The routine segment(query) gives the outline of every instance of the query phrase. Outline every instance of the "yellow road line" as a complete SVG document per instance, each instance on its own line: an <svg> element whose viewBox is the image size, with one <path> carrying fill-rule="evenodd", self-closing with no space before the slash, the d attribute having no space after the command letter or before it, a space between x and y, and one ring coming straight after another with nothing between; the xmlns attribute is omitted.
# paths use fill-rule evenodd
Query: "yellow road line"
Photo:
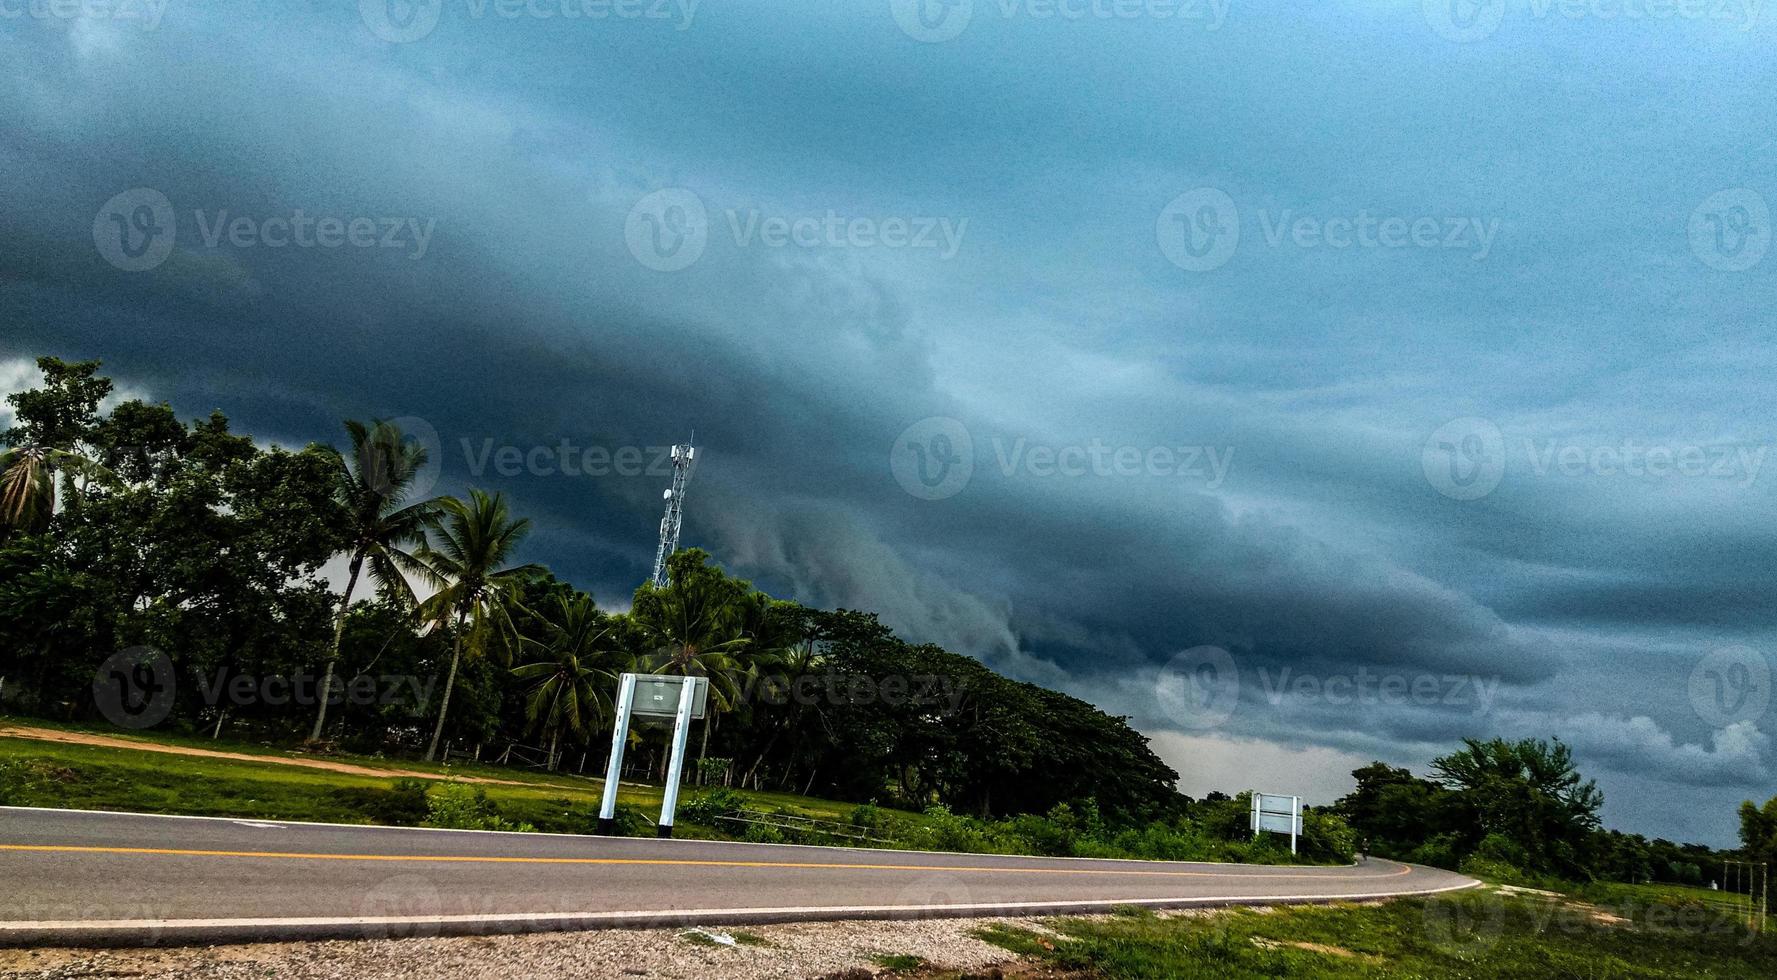
<svg viewBox="0 0 1777 980"><path fill-rule="evenodd" d="M241 851L46 845L0 845L0 852L103 854L118 855L240 858L283 860L519 864L680 866L791 869L1042 874L1261 879L1295 879L1325 877L1306 873L1271 874L1267 873L1235 874L1230 873L1115 869L859 864L669 859L535 857L444 855L400 855ZM1394 877L1412 873L1405 865L1398 871L1380 875L1341 875L1332 880L1346 881Z"/></svg>

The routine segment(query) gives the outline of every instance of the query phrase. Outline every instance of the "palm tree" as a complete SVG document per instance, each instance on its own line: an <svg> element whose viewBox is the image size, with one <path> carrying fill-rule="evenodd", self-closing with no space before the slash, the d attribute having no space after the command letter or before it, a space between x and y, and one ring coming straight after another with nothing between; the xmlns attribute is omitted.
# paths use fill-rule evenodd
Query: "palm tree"
<svg viewBox="0 0 1777 980"><path fill-rule="evenodd" d="M749 582L729 577L721 568L708 565L709 555L700 549L687 549L668 558L669 584L662 588L646 582L636 593L630 616L648 652L640 659L647 669L656 674L707 677L711 693L711 712L704 722L699 760L707 758L709 736L720 715L735 708L752 673L752 656L758 631L768 627L766 612L772 600L760 593L752 593Z"/></svg>
<svg viewBox="0 0 1777 980"><path fill-rule="evenodd" d="M0 522L9 532L40 533L45 530L54 514L57 500L56 482L58 474L74 475L116 484L117 479L110 471L95 461L69 450L37 445L11 447L0 454Z"/></svg>
<svg viewBox="0 0 1777 980"><path fill-rule="evenodd" d="M598 610L590 595L578 593L557 598L554 609L540 611L546 635L542 641L529 641L543 650L547 658L513 669L515 678L535 682L527 699L526 716L533 729L550 732L549 769L555 769L558 742L564 731L585 741L611 705L608 693L616 679L615 667L618 654L609 622Z"/></svg>
<svg viewBox="0 0 1777 980"><path fill-rule="evenodd" d="M434 760L442 734L459 665L464 656L475 660L493 650L506 658L518 640L512 614L521 608L521 588L527 580L545 573L543 566L532 564L509 568L503 567L531 527L529 519L513 519L502 495L472 490L470 502L448 497L438 501L439 511L430 525L437 542L428 541L414 554L412 569L437 591L419 607L422 617L436 625L452 625L455 634L450 665L435 729L425 759Z"/></svg>
<svg viewBox="0 0 1777 980"><path fill-rule="evenodd" d="M367 564L371 575L385 591L410 606L415 596L399 567L414 563L409 549L425 542L425 527L438 506L436 498L409 504L405 501L429 458L424 446L408 442L397 426L378 420L370 427L351 419L344 423L351 440L350 460L335 453L338 468L335 498L347 523L348 579L336 615L332 645L325 666L316 718L308 740L318 742L324 729L332 680L340 651L350 603L362 572Z"/></svg>
<svg viewBox="0 0 1777 980"><path fill-rule="evenodd" d="M825 653L813 624L810 611L792 602L774 602L767 597L767 613L773 622L760 632L767 638L755 641L752 661L755 674L769 669L793 687L799 678L824 672ZM786 730L798 732L797 738L790 751L790 767L801 756L800 745L801 722L806 706L793 700L773 723L771 733L753 763L741 777L740 784L744 788L752 779Z"/></svg>
<svg viewBox="0 0 1777 980"><path fill-rule="evenodd" d="M738 698L747 665L743 655L750 642L743 630L742 610L751 590L747 582L728 577L721 569L707 565L708 554L697 548L679 552L668 560L669 584L662 588L646 582L637 590L630 615L648 651L642 659L648 670L658 674L708 677L717 711L729 710Z"/></svg>

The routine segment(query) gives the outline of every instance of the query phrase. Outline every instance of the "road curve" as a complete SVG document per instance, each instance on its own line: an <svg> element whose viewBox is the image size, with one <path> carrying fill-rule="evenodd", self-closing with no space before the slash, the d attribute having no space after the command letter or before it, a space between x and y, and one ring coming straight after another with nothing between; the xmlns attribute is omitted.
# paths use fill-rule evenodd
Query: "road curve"
<svg viewBox="0 0 1777 980"><path fill-rule="evenodd" d="M468 832L26 809L0 807L0 945L129 946L305 939L491 934L617 927L638 928L834 919L871 919L1085 912L1122 904L1167 907L1325 901L1427 894L1470 887L1474 881L1449 872L1373 859L1353 867L1320 868L1040 858L668 840Z"/></svg>

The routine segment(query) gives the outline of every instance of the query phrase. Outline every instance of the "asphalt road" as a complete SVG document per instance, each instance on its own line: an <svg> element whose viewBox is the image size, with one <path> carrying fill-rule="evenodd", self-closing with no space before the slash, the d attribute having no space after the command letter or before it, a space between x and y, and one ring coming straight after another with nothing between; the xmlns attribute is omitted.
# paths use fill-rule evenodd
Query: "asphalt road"
<svg viewBox="0 0 1777 980"><path fill-rule="evenodd" d="M1313 868L1011 857L668 840L484 833L0 808L0 945L143 945L260 940L490 934L609 927L653 927L828 919L903 918L1094 911L1121 903L1171 907L1397 896L1453 890L1473 883L1454 873L1372 859L1355 867Z"/></svg>

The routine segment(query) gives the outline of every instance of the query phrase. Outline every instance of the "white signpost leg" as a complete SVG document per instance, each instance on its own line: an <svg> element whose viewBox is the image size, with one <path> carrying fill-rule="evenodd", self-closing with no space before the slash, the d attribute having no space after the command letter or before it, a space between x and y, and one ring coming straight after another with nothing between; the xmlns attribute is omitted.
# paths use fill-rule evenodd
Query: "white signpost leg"
<svg viewBox="0 0 1777 980"><path fill-rule="evenodd" d="M1292 855L1297 854L1297 843L1298 835L1301 829L1302 814L1300 797L1292 797L1291 836L1291 847Z"/></svg>
<svg viewBox="0 0 1777 980"><path fill-rule="evenodd" d="M657 834L661 838L671 838L688 738L688 734L699 678L688 677L680 687L680 700L675 718L670 759Z"/></svg>
<svg viewBox="0 0 1777 980"><path fill-rule="evenodd" d="M615 711L613 738L605 781L597 829L600 834L610 834L614 828L615 809L624 754L630 725L636 682L636 675L626 673L621 677Z"/></svg>

